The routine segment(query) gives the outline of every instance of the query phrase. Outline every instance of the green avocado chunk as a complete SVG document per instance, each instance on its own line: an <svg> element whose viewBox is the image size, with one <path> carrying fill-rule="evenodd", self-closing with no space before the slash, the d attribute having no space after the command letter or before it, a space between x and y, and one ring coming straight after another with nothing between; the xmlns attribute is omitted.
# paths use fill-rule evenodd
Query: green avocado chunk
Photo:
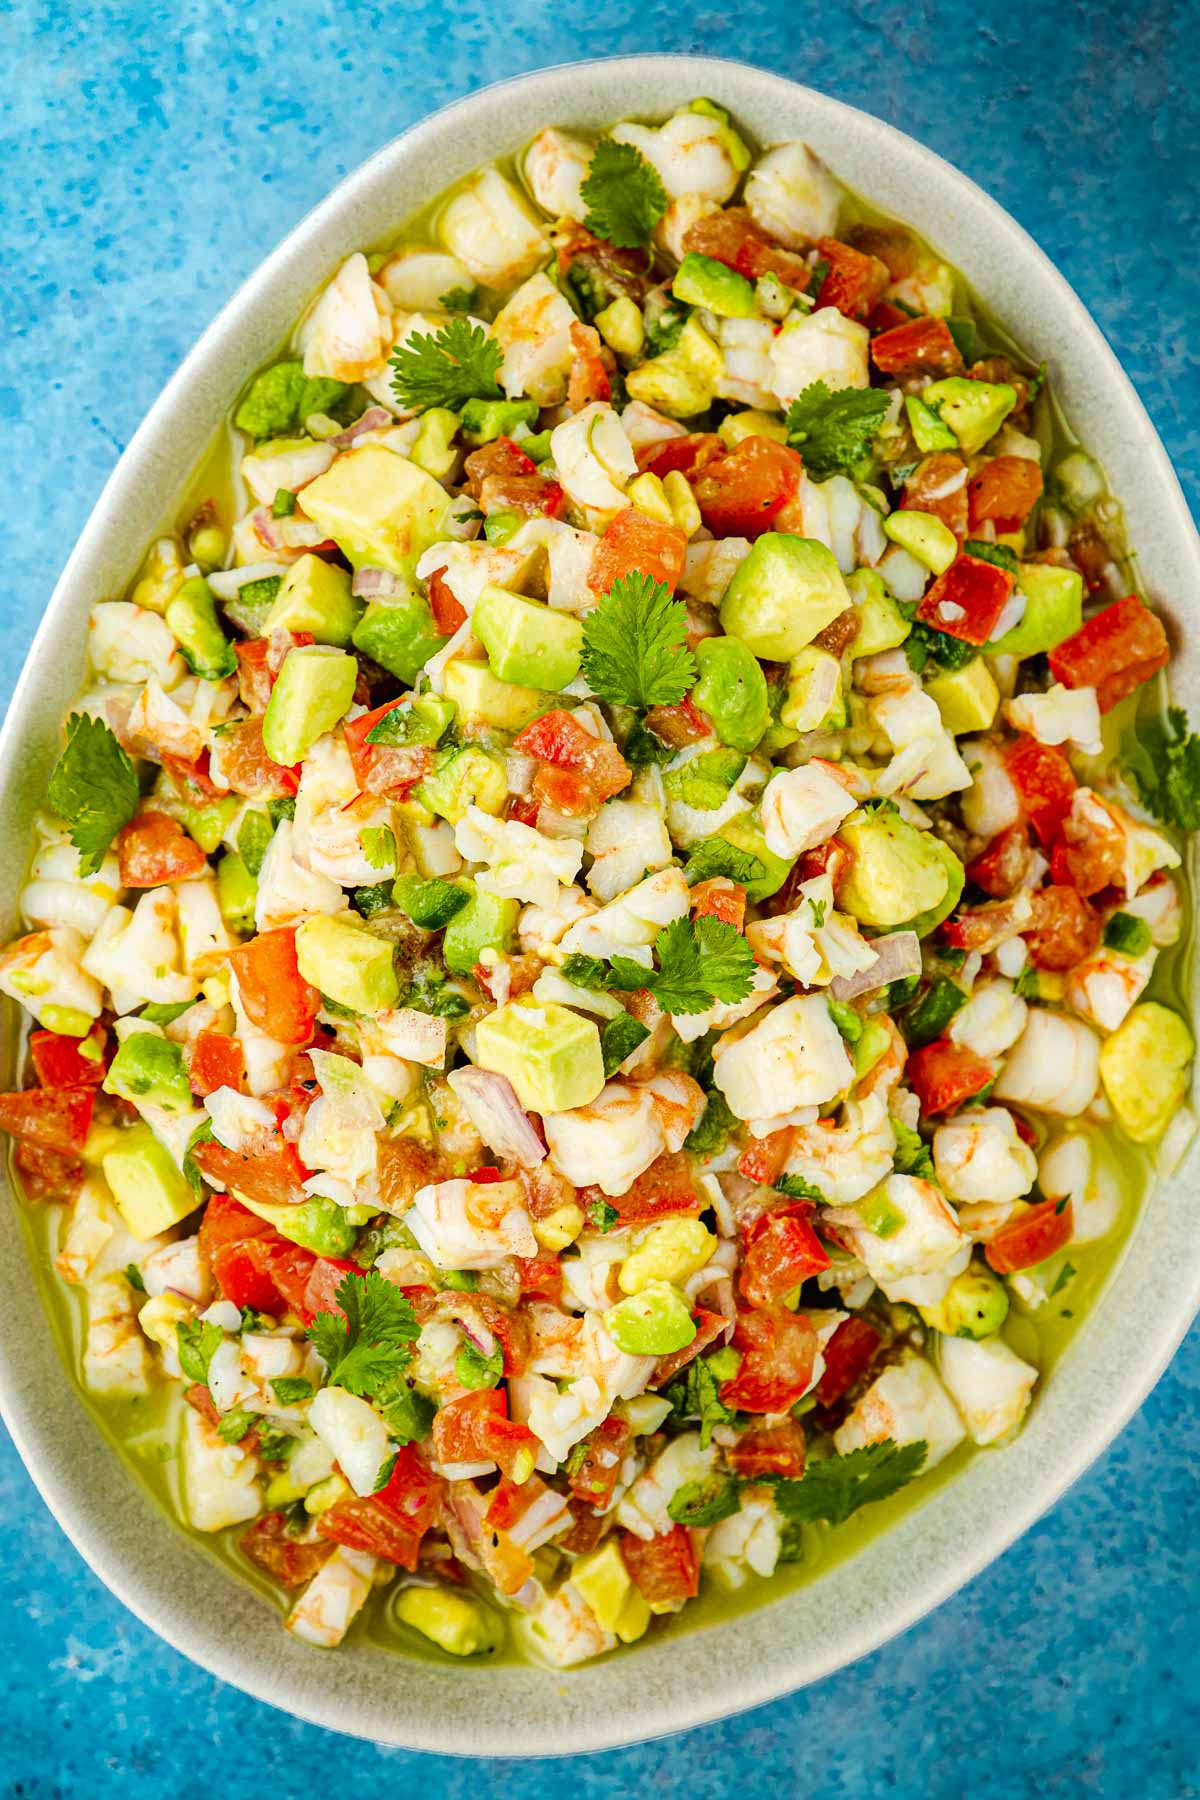
<svg viewBox="0 0 1200 1800"><path fill-rule="evenodd" d="M472 631L485 648L492 671L500 680L530 688L558 691L567 686L579 673L584 630L578 618L490 584L483 588L472 615Z"/></svg>
<svg viewBox="0 0 1200 1800"><path fill-rule="evenodd" d="M766 533L759 537L737 570L721 602L720 617L725 632L742 639L755 656L774 661L789 661L852 603L832 552L821 542L783 533Z"/></svg>
<svg viewBox="0 0 1200 1800"><path fill-rule="evenodd" d="M511 1001L487 1014L476 1027L475 1059L480 1067L508 1076L523 1109L541 1114L567 1111L591 1103L603 1089L605 1078L599 1033L595 1023L554 1002L541 1007Z"/></svg>
<svg viewBox="0 0 1200 1800"><path fill-rule="evenodd" d="M196 1195L173 1159L143 1121L121 1132L114 1148L102 1156L102 1169L115 1203L132 1236L141 1241L151 1239L186 1217L197 1205Z"/></svg>
<svg viewBox="0 0 1200 1800"><path fill-rule="evenodd" d="M105 1092L136 1103L140 1100L173 1113L188 1111L193 1103L180 1045L154 1032L136 1032L124 1039L111 1062L103 1084Z"/></svg>
<svg viewBox="0 0 1200 1800"><path fill-rule="evenodd" d="M359 668L353 656L332 647L313 645L296 647L289 651L273 687L263 720L263 744L269 758L287 768L302 761L318 738L324 735L344 716L352 702Z"/></svg>
<svg viewBox="0 0 1200 1800"><path fill-rule="evenodd" d="M304 487L305 514L336 543L355 567L372 566L410 577L422 552L447 535L450 501L445 488L423 469L379 443L369 443L343 452L326 472Z"/></svg>
<svg viewBox="0 0 1200 1800"><path fill-rule="evenodd" d="M194 576L185 581L167 606L165 619L191 672L203 680L218 681L233 673L237 666L236 654L218 621L213 593L203 576Z"/></svg>
<svg viewBox="0 0 1200 1800"><path fill-rule="evenodd" d="M1079 629L1082 620L1083 578L1077 570L1060 568L1049 564L1019 563L1017 587L1026 596L1026 610L1020 621L1000 638L987 645L987 654L1006 654L1024 658L1049 651Z"/></svg>
<svg viewBox="0 0 1200 1800"><path fill-rule="evenodd" d="M429 602L415 590L409 595L393 599L371 600L350 636L353 647L376 662L389 673L409 686L413 685L424 666L449 640L436 631Z"/></svg>
<svg viewBox="0 0 1200 1800"><path fill-rule="evenodd" d="M479 961L482 951L489 949L502 952L512 945L521 904L514 899L497 897L480 891L473 882L465 880L460 885L470 890L467 902L447 924L443 939L443 955L447 968L454 974L469 974Z"/></svg>
<svg viewBox="0 0 1200 1800"><path fill-rule="evenodd" d="M755 748L770 722L770 712L767 682L757 657L738 637L728 636L702 638L696 649L699 676L692 697L696 705L710 717L721 741L735 749L749 753Z"/></svg>
<svg viewBox="0 0 1200 1800"><path fill-rule="evenodd" d="M702 307L715 314L726 317L752 317L755 311L755 289L748 279L717 260L696 252L688 252L683 259L671 285L673 296L686 304Z"/></svg>
<svg viewBox="0 0 1200 1800"><path fill-rule="evenodd" d="M264 635L276 629L285 629L293 633L309 632L317 643L345 648L350 642L353 629L363 610L363 603L352 596L350 576L345 569L311 554L304 554L287 570L266 621Z"/></svg>
<svg viewBox="0 0 1200 1800"><path fill-rule="evenodd" d="M356 1013L372 1015L395 1006L399 993L392 944L366 930L361 923L348 914L339 916L317 915L306 918L296 931L296 954L300 976L329 998Z"/></svg>
<svg viewBox="0 0 1200 1800"><path fill-rule="evenodd" d="M851 852L851 862L837 889L838 906L865 925L884 933L901 927L929 931L948 914L962 889L963 867L947 846L930 833L919 831L900 817L893 807L882 807L872 811L855 813L838 828L838 835Z"/></svg>

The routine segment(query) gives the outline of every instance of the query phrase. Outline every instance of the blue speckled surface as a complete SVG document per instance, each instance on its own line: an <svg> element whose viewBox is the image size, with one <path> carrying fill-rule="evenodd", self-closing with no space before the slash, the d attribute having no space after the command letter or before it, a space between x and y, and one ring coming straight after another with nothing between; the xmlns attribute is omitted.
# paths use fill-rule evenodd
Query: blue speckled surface
<svg viewBox="0 0 1200 1800"><path fill-rule="evenodd" d="M760 62L885 116L972 174L1033 232L1093 310L1138 386L1196 509L1200 480L1194 323L1198 310L1200 54L1189 9L1158 0L1146 6L843 0L692 11L657 0L571 0L381 6L313 0L14 6L0 2L0 139L6 147L0 218L0 467L7 525L0 627L0 695L7 696L44 601L115 457L180 356L269 245L368 151L424 112L490 79L560 60L648 49L701 50ZM300 1791L333 1767L350 1795L422 1784L437 1795L630 1792L710 1796L778 1780L820 1800L1113 1795L1179 1800L1200 1794L1200 1658L1190 1617L1200 1573L1193 1464L1200 1455L1200 1344L1195 1333L1141 1414L1069 1498L968 1590L894 1644L807 1694L667 1744L554 1765L462 1764L333 1740L246 1700L175 1656L112 1601L60 1535L7 1444L0 1448L0 1507L7 1552L0 1561L0 1792L24 1800L120 1795L126 1800Z"/></svg>

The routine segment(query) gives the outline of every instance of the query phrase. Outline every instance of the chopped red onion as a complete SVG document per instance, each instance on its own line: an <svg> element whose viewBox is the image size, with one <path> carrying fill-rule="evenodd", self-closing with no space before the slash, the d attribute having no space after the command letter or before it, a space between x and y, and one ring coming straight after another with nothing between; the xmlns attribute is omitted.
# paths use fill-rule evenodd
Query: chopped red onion
<svg viewBox="0 0 1200 1800"><path fill-rule="evenodd" d="M362 598L399 596L407 590L402 579L390 571L370 566L364 566L355 571L352 583L353 596Z"/></svg>
<svg viewBox="0 0 1200 1800"><path fill-rule="evenodd" d="M450 1072L447 1079L485 1143L497 1154L523 1167L534 1167L546 1158L547 1151L519 1103L511 1084L505 1076L473 1067L464 1067Z"/></svg>
<svg viewBox="0 0 1200 1800"><path fill-rule="evenodd" d="M384 406L372 406L348 428L328 441L339 448L351 445L362 435L389 425L393 423L393 415Z"/></svg>
<svg viewBox="0 0 1200 1800"><path fill-rule="evenodd" d="M920 941L915 931L900 931L871 940L878 957L869 969L847 976L838 976L830 985L829 992L835 1000L846 1001L865 993L874 991L895 981L920 972L922 967Z"/></svg>

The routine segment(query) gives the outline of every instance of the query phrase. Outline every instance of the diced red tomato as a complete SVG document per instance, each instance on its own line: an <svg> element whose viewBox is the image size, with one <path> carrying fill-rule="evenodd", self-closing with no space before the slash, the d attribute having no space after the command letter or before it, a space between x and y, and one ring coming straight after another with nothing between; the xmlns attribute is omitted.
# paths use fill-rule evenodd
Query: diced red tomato
<svg viewBox="0 0 1200 1800"><path fill-rule="evenodd" d="M953 563L935 580L918 605L915 616L922 622L970 644L983 645L994 635L995 627L1014 588L1014 577L1011 572L976 557L961 552Z"/></svg>
<svg viewBox="0 0 1200 1800"><path fill-rule="evenodd" d="M1069 969L1099 946L1102 933L1101 919L1074 886L1049 885L1030 894L1033 911L1031 923L1022 933L1032 962L1039 968L1060 971Z"/></svg>
<svg viewBox="0 0 1200 1800"><path fill-rule="evenodd" d="M510 437L500 436L470 453L465 459L463 485L467 492L479 499L485 480L536 475L537 465Z"/></svg>
<svg viewBox="0 0 1200 1800"><path fill-rule="evenodd" d="M904 484L901 506L927 512L939 518L961 541L968 531L968 481L966 465L957 453L941 451L923 457Z"/></svg>
<svg viewBox="0 0 1200 1800"><path fill-rule="evenodd" d="M910 321L911 315L900 306L885 299L878 302L872 310L866 321L869 331L874 334L881 335Z"/></svg>
<svg viewBox="0 0 1200 1800"><path fill-rule="evenodd" d="M263 715L269 702L274 679L269 664L269 641L263 638L236 642L235 649L238 665L238 681L240 698L252 715Z"/></svg>
<svg viewBox="0 0 1200 1800"><path fill-rule="evenodd" d="M238 1307L248 1307L277 1316L286 1308L271 1272L273 1256L284 1242L269 1224L252 1213L229 1194L217 1193L208 1202L199 1230L199 1251L212 1270L213 1278L221 1295ZM200 1145L198 1153L209 1147Z"/></svg>
<svg viewBox="0 0 1200 1800"><path fill-rule="evenodd" d="M588 586L594 593L607 594L617 580L637 571L666 586L673 594L683 571L687 546L687 536L680 528L651 519L630 506L618 512L606 528L592 559L588 575Z"/></svg>
<svg viewBox="0 0 1200 1800"><path fill-rule="evenodd" d="M940 929L943 940L952 947L985 954L1016 933L1020 921L1017 916L1018 902L1012 899L983 907L963 911L947 921Z"/></svg>
<svg viewBox="0 0 1200 1800"><path fill-rule="evenodd" d="M189 1071L189 1081L193 1092L203 1098L224 1086L241 1091L245 1077L245 1059L240 1041L235 1037L211 1028L205 1028L196 1036Z"/></svg>
<svg viewBox="0 0 1200 1800"><path fill-rule="evenodd" d="M262 735L263 718L257 716L231 722L221 727L218 749L220 770L232 791L253 798L282 798L296 795L299 787L299 769L276 764L265 752Z"/></svg>
<svg viewBox="0 0 1200 1800"><path fill-rule="evenodd" d="M378 1140L378 1171L381 1204L386 1211L399 1215L410 1206L418 1190L437 1178L437 1160L435 1154L424 1146L407 1139L390 1139L385 1137Z"/></svg>
<svg viewBox="0 0 1200 1800"><path fill-rule="evenodd" d="M748 1180L764 1186L774 1186L792 1151L799 1131L794 1127L784 1127L752 1141L738 1162L739 1173Z"/></svg>
<svg viewBox="0 0 1200 1800"><path fill-rule="evenodd" d="M811 272L803 258L773 242L760 231L745 208L729 207L703 215L690 226L684 236L683 249L714 258L753 281L770 272L800 292L806 292L811 282Z"/></svg>
<svg viewBox="0 0 1200 1800"><path fill-rule="evenodd" d="M815 1390L820 1405L827 1407L837 1402L865 1375L881 1345L881 1335L867 1320L857 1315L852 1315L840 1323L824 1348L823 1355L825 1368Z"/></svg>
<svg viewBox="0 0 1200 1800"><path fill-rule="evenodd" d="M583 1440L581 1456L577 1463L572 1457L568 1479L569 1489L574 1498L601 1511L607 1508L612 1499L626 1445L631 1434L627 1420L611 1415Z"/></svg>
<svg viewBox="0 0 1200 1800"><path fill-rule="evenodd" d="M40 1086L47 1088L98 1086L104 1079L107 1031L97 1022L84 1038L66 1036L44 1029L33 1030L29 1038L29 1049ZM95 1054L83 1054L85 1046Z"/></svg>
<svg viewBox="0 0 1200 1800"><path fill-rule="evenodd" d="M795 1479L803 1476L806 1457L806 1441L802 1426L796 1420L788 1419L779 1425L742 1432L735 1444L726 1448L725 1460L730 1469L742 1479L753 1481L769 1476Z"/></svg>
<svg viewBox="0 0 1200 1800"><path fill-rule="evenodd" d="M1030 859L1030 850L1027 826L1019 821L995 835L982 852L967 865L967 879L995 899L1008 898L1023 883Z"/></svg>
<svg viewBox="0 0 1200 1800"><path fill-rule="evenodd" d="M13 1160L19 1176L22 1192L29 1201L67 1201L74 1197L83 1181L84 1165L79 1159L67 1153L51 1149L27 1140L17 1140Z"/></svg>
<svg viewBox="0 0 1200 1800"><path fill-rule="evenodd" d="M183 829L179 822L165 813L151 810L140 814L118 833L117 846L122 886L133 888L149 888L168 883L192 879L200 875L206 867L206 858L202 849Z"/></svg>
<svg viewBox="0 0 1200 1800"><path fill-rule="evenodd" d="M663 1154L620 1196L608 1196L598 1186L588 1185L578 1189L578 1200L586 1215L590 1206L597 1202L607 1202L618 1212L620 1225L625 1226L647 1223L668 1216L696 1216L701 1208L686 1156L681 1152Z"/></svg>
<svg viewBox="0 0 1200 1800"><path fill-rule="evenodd" d="M747 899L745 888L726 877L715 877L697 883L690 891L690 906L693 918L711 917L732 925L739 933L743 929Z"/></svg>
<svg viewBox="0 0 1200 1800"><path fill-rule="evenodd" d="M890 281L888 268L876 257L833 238L820 238L817 243L818 256L828 264L828 271L816 297L816 308L834 306L846 316L860 321L865 319L882 296Z"/></svg>
<svg viewBox="0 0 1200 1800"><path fill-rule="evenodd" d="M506 808L505 817L525 824L536 826L541 803L531 795L527 796L510 795Z"/></svg>
<svg viewBox="0 0 1200 1800"><path fill-rule="evenodd" d="M784 445L760 435L749 435L721 457L708 462L695 484L695 494L706 527L718 537L737 536L753 539L772 528L772 523L787 503L796 495L803 470L800 454Z"/></svg>
<svg viewBox="0 0 1200 1800"><path fill-rule="evenodd" d="M432 769L433 754L429 745L377 745L366 742L368 735L390 712L409 703L409 696L402 696L343 723L343 733L356 779L363 793L390 794L400 799Z"/></svg>
<svg viewBox="0 0 1200 1800"><path fill-rule="evenodd" d="M441 1407L435 1417L433 1427L433 1450L435 1458L441 1465L492 1459L509 1478L531 1473L538 1446L537 1440L529 1428L507 1418L507 1394L502 1389L483 1389L465 1394Z"/></svg>
<svg viewBox="0 0 1200 1800"><path fill-rule="evenodd" d="M530 475L490 476L483 482L480 497L480 506L486 515L499 511L513 511L528 517L542 516L556 518L563 512L567 500L563 488L552 478L535 473Z"/></svg>
<svg viewBox="0 0 1200 1800"><path fill-rule="evenodd" d="M435 1520L442 1484L423 1461L415 1447L410 1444L397 1451L388 1484L378 1493L340 1502L319 1516L318 1531L322 1536L351 1548L372 1554L410 1570L416 1568L422 1539Z"/></svg>
<svg viewBox="0 0 1200 1800"><path fill-rule="evenodd" d="M359 1266L350 1260L316 1256L298 1246L290 1246L297 1254L290 1257L280 1256L275 1265L276 1279L283 1297L294 1312L307 1324L319 1313L324 1312L345 1316L336 1293L347 1275L360 1273Z"/></svg>
<svg viewBox="0 0 1200 1800"><path fill-rule="evenodd" d="M1074 1232L1072 1203L1047 1199L1016 1215L997 1231L985 1248L985 1257L990 1267L998 1274L1009 1274L1033 1267L1066 1247Z"/></svg>
<svg viewBox="0 0 1200 1800"><path fill-rule="evenodd" d="M763 1213L746 1234L744 1255L739 1280L739 1292L752 1307L770 1306L810 1276L828 1267L831 1260L810 1222L813 1206L808 1201Z"/></svg>
<svg viewBox="0 0 1200 1800"><path fill-rule="evenodd" d="M908 1061L906 1080L918 1097L923 1115L930 1116L954 1110L983 1089L995 1078L996 1070L976 1053L947 1039L940 1039L913 1052Z"/></svg>
<svg viewBox="0 0 1200 1800"><path fill-rule="evenodd" d="M739 1312L731 1346L742 1353L742 1361L737 1373L720 1387L720 1398L726 1406L738 1410L773 1413L786 1411L806 1392L811 1381L817 1350L817 1336L810 1320L804 1312L794 1313L780 1304L768 1308Z"/></svg>
<svg viewBox="0 0 1200 1800"><path fill-rule="evenodd" d="M1061 840L1054 844L1050 856L1050 879L1056 885L1073 887L1086 898L1090 898L1110 886L1123 886L1123 859L1119 837L1111 838L1092 836L1078 843Z"/></svg>
<svg viewBox="0 0 1200 1800"><path fill-rule="evenodd" d="M83 1150L89 1132L95 1100L95 1089L91 1086L54 1088L36 1088L0 1094L0 1130L48 1150L74 1155Z"/></svg>
<svg viewBox="0 0 1200 1800"><path fill-rule="evenodd" d="M1107 712L1167 664L1171 650L1161 621L1135 596L1128 596L1101 610L1049 653L1049 663L1055 679L1070 688L1095 686L1101 712Z"/></svg>
<svg viewBox="0 0 1200 1800"><path fill-rule="evenodd" d="M1067 757L1057 748L1041 744L1029 734L1021 734L1004 752L1006 770L1016 789L1024 813L1041 843L1048 847L1061 835L1063 823L1070 811L1077 783Z"/></svg>
<svg viewBox="0 0 1200 1800"><path fill-rule="evenodd" d="M202 804L221 798L224 791L212 781L210 774L210 753L206 748L196 760L190 761L166 752L162 753L162 765L182 798L189 803Z"/></svg>
<svg viewBox="0 0 1200 1800"><path fill-rule="evenodd" d="M659 1358L650 1382L651 1388L661 1388L722 1335L728 1322L723 1315L698 1308L691 1315L696 1329L695 1338L684 1348Z"/></svg>
<svg viewBox="0 0 1200 1800"><path fill-rule="evenodd" d="M301 1045L310 1041L320 993L300 976L297 960L295 928L285 927L263 933L236 948L228 959L236 977L242 1006L251 1021L281 1043Z"/></svg>
<svg viewBox="0 0 1200 1800"><path fill-rule="evenodd" d="M572 817L584 817L598 810L603 801L627 787L631 778L631 772L616 746L588 732L568 711L556 710L536 720L517 735L513 746L540 762L531 784L534 798Z"/></svg>
<svg viewBox="0 0 1200 1800"><path fill-rule="evenodd" d="M522 1299L542 1299L557 1305L562 1298L563 1275L561 1265L557 1256L546 1255L537 1257L516 1259L520 1278Z"/></svg>
<svg viewBox="0 0 1200 1800"><path fill-rule="evenodd" d="M568 385L567 405L573 413L594 401L606 402L610 400L612 391L610 375L603 358L600 335L595 328L576 321L570 326L570 339L572 354Z"/></svg>
<svg viewBox="0 0 1200 1800"><path fill-rule="evenodd" d="M986 521L991 521L999 533L1015 532L1021 527L1042 493L1043 483L1040 465L1029 458L1002 454L983 464L970 479L968 490L969 522L972 530L978 530Z"/></svg>
<svg viewBox="0 0 1200 1800"><path fill-rule="evenodd" d="M650 708L645 715L645 723L648 729L673 748L681 748L687 744L701 741L713 735L712 723L688 694L682 701L670 706L662 705Z"/></svg>
<svg viewBox="0 0 1200 1800"><path fill-rule="evenodd" d="M300 1203L307 1198L302 1185L308 1175L293 1144L278 1132L269 1132L263 1129L238 1150L230 1149L213 1140L198 1143L193 1152L193 1159L204 1175L225 1187L238 1189L253 1200L266 1205Z"/></svg>
<svg viewBox="0 0 1200 1800"><path fill-rule="evenodd" d="M241 1552L286 1590L305 1585L333 1553L334 1545L329 1539L310 1541L299 1540L288 1532L286 1515L281 1511L272 1511L257 1518L238 1541Z"/></svg>
<svg viewBox="0 0 1200 1800"><path fill-rule="evenodd" d="M961 354L946 321L941 318L921 317L894 324L871 341L871 357L877 369L886 374L903 377L928 373L947 375L960 374L964 366Z"/></svg>
<svg viewBox="0 0 1200 1800"><path fill-rule="evenodd" d="M707 464L724 453L725 446L717 433L685 433L642 446L635 452L639 470L657 475L660 479L673 472L680 472L691 482L695 480Z"/></svg>
<svg viewBox="0 0 1200 1800"><path fill-rule="evenodd" d="M699 1586L699 1565L689 1532L683 1525L674 1525L672 1530L645 1541L622 1531L620 1543L621 1554L631 1578L654 1611L674 1611L677 1605L697 1594Z"/></svg>
<svg viewBox="0 0 1200 1800"><path fill-rule="evenodd" d="M458 601L445 578L443 570L439 569L431 572L428 580L427 591L435 628L443 636L450 637L466 622L467 612Z"/></svg>

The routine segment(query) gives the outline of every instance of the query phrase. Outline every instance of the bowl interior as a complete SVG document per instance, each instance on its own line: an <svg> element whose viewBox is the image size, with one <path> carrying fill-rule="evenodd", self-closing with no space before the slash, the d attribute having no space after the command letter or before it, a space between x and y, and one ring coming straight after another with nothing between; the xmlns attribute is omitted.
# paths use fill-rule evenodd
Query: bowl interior
<svg viewBox="0 0 1200 1800"><path fill-rule="evenodd" d="M719 1625L720 1659L707 1629L642 1643L634 1653L560 1676L528 1667L471 1668L397 1659L354 1641L325 1658L294 1642L254 1591L225 1577L168 1520L97 1438L61 1363L28 1270L15 1201L0 1215L0 1281L9 1297L0 1349L0 1398L9 1427L45 1499L88 1561L127 1605L182 1652L258 1697L331 1728L415 1748L467 1754L559 1754L592 1750L674 1731L762 1702L838 1668L911 1623L999 1553L1080 1473L1146 1396L1200 1303L1200 1258L1181 1203L1187 1170L1158 1184L1116 1272L1011 1448L982 1458L858 1554L809 1585ZM949 165L876 119L770 74L717 59L647 56L553 69L486 90L445 110L378 153L300 225L220 316L174 378L126 451L65 571L32 650L0 743L0 783L4 796L0 915L11 919L61 715L82 684L84 621L92 601L121 591L243 381L273 353L311 293L347 251L386 237L434 193L481 162L517 148L545 123L597 127L623 115L659 116L699 93L720 99L762 144L800 136L869 201L913 225L958 266L1028 353L1052 362L1058 396L1070 422L1101 459L1124 506L1144 588L1173 620L1178 647L1172 682L1181 700L1197 684L1198 632L1185 633L1184 597L1200 593L1200 549L1175 478L1137 398L1094 324L1046 259L1006 215Z"/></svg>

